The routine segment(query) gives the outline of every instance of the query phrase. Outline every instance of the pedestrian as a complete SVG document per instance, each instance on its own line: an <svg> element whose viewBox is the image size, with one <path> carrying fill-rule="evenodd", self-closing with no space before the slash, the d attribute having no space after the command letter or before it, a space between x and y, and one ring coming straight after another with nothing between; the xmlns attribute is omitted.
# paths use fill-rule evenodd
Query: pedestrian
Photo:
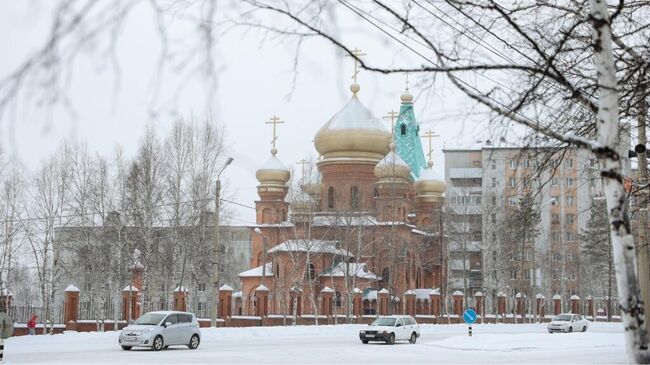
<svg viewBox="0 0 650 365"><path fill-rule="evenodd" d="M36 323L38 318L37 314L33 313L31 319L27 322L27 326L29 331L29 335L35 335L35 333Z"/></svg>

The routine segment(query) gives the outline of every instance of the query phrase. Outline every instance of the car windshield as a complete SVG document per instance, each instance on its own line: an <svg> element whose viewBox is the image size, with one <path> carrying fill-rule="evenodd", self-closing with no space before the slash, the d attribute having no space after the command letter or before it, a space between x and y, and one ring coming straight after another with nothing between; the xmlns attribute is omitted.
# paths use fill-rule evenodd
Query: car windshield
<svg viewBox="0 0 650 365"><path fill-rule="evenodd" d="M139 318L133 323L136 325L158 325L162 320L165 316L165 314L146 313L148 314L145 314Z"/></svg>
<svg viewBox="0 0 650 365"><path fill-rule="evenodd" d="M372 324L374 326L394 326L396 321L396 319L392 318L378 318L380 319L376 319Z"/></svg>
<svg viewBox="0 0 650 365"><path fill-rule="evenodd" d="M554 321L570 321L571 319L571 315L560 315L556 317L555 316Z"/></svg>

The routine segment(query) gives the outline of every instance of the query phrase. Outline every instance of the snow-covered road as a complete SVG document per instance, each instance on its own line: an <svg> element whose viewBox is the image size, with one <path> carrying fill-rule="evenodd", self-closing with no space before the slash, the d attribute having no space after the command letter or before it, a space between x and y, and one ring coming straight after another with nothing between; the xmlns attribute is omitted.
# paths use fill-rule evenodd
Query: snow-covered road
<svg viewBox="0 0 650 365"><path fill-rule="evenodd" d="M417 344L399 343L393 346L382 344L362 345L358 339L358 330L366 326L358 325L202 329L202 342L198 350L192 351L184 347L173 348L159 352L144 350L123 351L119 346L116 332L98 333L69 333L51 336L25 336L8 339L5 346L5 364L44 363L88 364L93 363L129 364L230 363L332 363L336 364L351 363L363 364L398 363L626 363L622 324L594 323L587 333L557 334L547 334L545 325L474 325L474 337L468 337L466 325L422 325L422 334Z"/></svg>

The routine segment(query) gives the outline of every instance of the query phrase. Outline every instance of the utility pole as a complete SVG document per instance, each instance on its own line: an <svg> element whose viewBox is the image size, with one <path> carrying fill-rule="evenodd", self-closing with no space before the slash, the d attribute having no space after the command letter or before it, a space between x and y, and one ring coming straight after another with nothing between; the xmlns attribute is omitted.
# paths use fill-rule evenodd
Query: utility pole
<svg viewBox="0 0 650 365"><path fill-rule="evenodd" d="M213 283L211 292L212 298L211 327L216 327L217 320L218 306L219 271L220 267L219 263L220 259L220 215L221 185L220 176L227 166L231 164L234 159L229 157L217 175L215 190L215 221L214 225L215 229L215 239L213 245L212 270L213 278Z"/></svg>

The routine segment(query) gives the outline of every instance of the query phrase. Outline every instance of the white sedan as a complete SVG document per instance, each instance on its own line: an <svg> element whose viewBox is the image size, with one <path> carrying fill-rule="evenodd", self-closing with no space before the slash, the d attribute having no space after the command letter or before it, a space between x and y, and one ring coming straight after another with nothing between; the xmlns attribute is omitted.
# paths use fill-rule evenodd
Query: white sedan
<svg viewBox="0 0 650 365"><path fill-rule="evenodd" d="M559 332L576 332L578 331L585 332L589 326L589 322L586 318L581 315L577 314L567 314L561 314L555 317L548 325L548 333Z"/></svg>
<svg viewBox="0 0 650 365"><path fill-rule="evenodd" d="M409 316L395 315L393 316L381 317L376 319L368 328L360 331L359 336L362 343L366 344L370 341L378 341L385 342L390 345L394 344L396 340L407 340L412 344L416 343L417 338L420 336L420 330L419 326L413 318Z"/></svg>

